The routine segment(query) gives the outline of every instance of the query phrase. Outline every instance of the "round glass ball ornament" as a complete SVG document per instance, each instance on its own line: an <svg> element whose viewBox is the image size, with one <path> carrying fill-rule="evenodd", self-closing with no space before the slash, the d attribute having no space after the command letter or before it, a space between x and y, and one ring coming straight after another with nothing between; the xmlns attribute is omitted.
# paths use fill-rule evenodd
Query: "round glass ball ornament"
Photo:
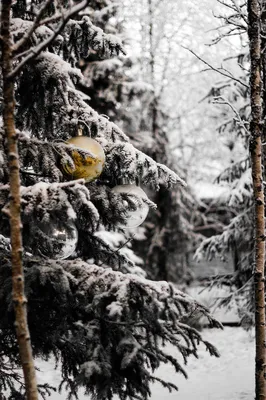
<svg viewBox="0 0 266 400"><path fill-rule="evenodd" d="M149 207L148 204L142 201L140 205L138 206L136 210L128 210L127 215L127 220L126 222L122 224L122 223L117 224L117 226L121 227L126 229L135 228L139 226L143 223L147 216L149 211ZM129 184L125 185L121 185L115 186L112 190L113 193L124 193L130 195L135 195L135 196L148 199L148 197L146 194L140 187L133 184Z"/></svg>
<svg viewBox="0 0 266 400"><path fill-rule="evenodd" d="M39 223L36 231L36 235L38 239L38 244L39 245L35 246L39 254L47 258L54 259L65 259L69 257L73 254L76 249L77 244L78 240L78 232L76 227L73 221L68 221L64 224L60 221L51 221L48 223Z"/></svg>
<svg viewBox="0 0 266 400"><path fill-rule="evenodd" d="M70 179L77 179L84 178L87 183L95 179L101 175L104 166L105 160L105 154L103 149L101 145L95 140L89 137L80 135L80 136L73 137L66 141L66 144L70 144L87 151L91 153L95 157L90 157L89 155L85 157L81 155L78 151L73 150L71 154L74 164L74 168L69 165L64 165L63 170L66 176Z"/></svg>

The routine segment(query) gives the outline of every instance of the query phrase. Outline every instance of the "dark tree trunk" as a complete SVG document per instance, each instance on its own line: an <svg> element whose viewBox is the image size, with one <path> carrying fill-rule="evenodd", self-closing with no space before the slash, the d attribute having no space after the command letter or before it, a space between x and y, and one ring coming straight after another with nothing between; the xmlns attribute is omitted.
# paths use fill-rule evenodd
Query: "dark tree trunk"
<svg viewBox="0 0 266 400"><path fill-rule="evenodd" d="M15 324L20 355L24 376L27 399L32 400L38 399L38 394L29 332L27 323L26 304L26 298L24 292L24 278L22 260L22 243L21 228L20 205L20 188L19 165L17 146L17 137L15 129L14 114L15 103L14 94L14 81L8 77L12 69L12 45L10 31L11 0L2 1L1 22L2 66L4 107L3 114L4 129L7 140L9 167L10 197L10 203L8 213L10 221L11 238L12 278L12 292L13 304L15 312Z"/></svg>
<svg viewBox="0 0 266 400"><path fill-rule="evenodd" d="M265 376L266 356L265 345L266 341L265 332L265 280L264 275L265 253L265 217L264 198L262 168L262 130L261 71L261 17L260 8L258 0L248 0L248 21L249 25L248 29L250 45L250 57L251 61L250 78L251 116L250 132L251 130L250 147L250 153L251 161L255 208L255 271L254 278L255 300L255 319L256 341L256 364L255 377L256 383L255 392L256 400L266 400L266 383Z"/></svg>

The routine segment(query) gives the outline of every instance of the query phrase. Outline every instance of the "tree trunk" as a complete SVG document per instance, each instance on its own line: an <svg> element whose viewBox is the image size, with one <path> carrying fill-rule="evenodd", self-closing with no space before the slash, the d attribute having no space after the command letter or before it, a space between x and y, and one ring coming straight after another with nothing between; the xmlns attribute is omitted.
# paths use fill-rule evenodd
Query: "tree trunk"
<svg viewBox="0 0 266 400"><path fill-rule="evenodd" d="M5 134L7 139L9 167L10 195L10 202L8 214L10 219L12 272L12 292L13 304L15 312L15 324L20 356L24 375L27 400L34 400L38 399L38 394L29 331L27 323L26 302L26 298L24 292L24 278L22 260L22 242L21 229L20 204L20 188L19 165L17 146L17 137L15 129L14 114L15 103L14 94L14 84L13 79L9 79L8 76L12 69L12 44L10 32L10 24L11 6L12 0L6 0L2 2L1 19L2 65L3 87L4 108L3 113L3 118Z"/></svg>
<svg viewBox="0 0 266 400"><path fill-rule="evenodd" d="M258 0L248 0L248 19L249 25L248 30L250 45L250 58L251 62L250 75L251 116L250 131L251 135L250 142L250 153L251 161L255 208L255 268L254 279L255 301L255 319L256 341L256 352L255 379L256 383L255 392L256 400L266 400L266 387L265 372L266 356L265 345L266 341L265 334L265 280L264 276L265 248L264 195L262 173L262 122L261 79L261 26L260 28L261 20L260 8Z"/></svg>
<svg viewBox="0 0 266 400"><path fill-rule="evenodd" d="M155 66L155 62L154 45L154 30L153 13L153 9L152 0L148 0L148 6L149 26L149 54L150 60L149 58L150 72L150 81L153 88L155 92L155 69L154 71Z"/></svg>
<svg viewBox="0 0 266 400"><path fill-rule="evenodd" d="M266 55L264 50L261 55L262 75L263 87L262 100L263 98L262 117L263 123L262 142L265 143L266 141ZM264 49L266 45L266 0L262 0L261 3L261 35L262 33L261 40L261 49ZM264 151L262 154L262 165L264 166L263 173L263 181L266 181L266 155ZM265 193L265 188L264 190L264 195Z"/></svg>

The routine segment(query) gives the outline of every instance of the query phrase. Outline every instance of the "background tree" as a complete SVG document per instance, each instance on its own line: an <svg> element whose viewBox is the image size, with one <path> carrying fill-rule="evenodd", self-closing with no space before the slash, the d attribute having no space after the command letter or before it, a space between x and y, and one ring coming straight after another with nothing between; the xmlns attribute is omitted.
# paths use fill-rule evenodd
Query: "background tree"
<svg viewBox="0 0 266 400"><path fill-rule="evenodd" d="M220 304L229 303L234 300L238 306L243 322L249 325L254 322L256 331L256 399L265 398L266 391L264 371L265 349L265 312L264 285L265 221L263 175L262 161L263 157L262 139L263 135L262 120L265 110L264 97L262 89L263 63L261 40L261 27L264 23L263 19L264 15L258 2L250 0L245 5L240 2L230 1L221 3L227 7L228 14L219 18L225 22L215 42L219 42L223 38L235 35L240 36L242 44L247 42L247 32L249 37L249 55L245 49L241 49L241 53L230 59L238 60L238 67L234 66L234 70L223 67L219 72L229 78L213 90L214 102L223 106L221 113L226 117L223 123L219 125L219 131L229 133L229 140L231 151L236 150L239 140L242 148L235 153L240 159L233 157L231 164L218 179L229 181L233 190L229 193L230 205L235 214L221 235L214 236L202 243L198 253L205 253L210 258L218 254L223 255L229 252L233 252L235 265L235 275L215 277L213 283L230 284L232 292L228 297L224 298Z"/></svg>
<svg viewBox="0 0 266 400"><path fill-rule="evenodd" d="M265 368L266 356L265 343L266 339L265 322L265 216L264 191L262 165L263 156L262 139L263 135L262 122L262 88L263 86L261 80L262 73L261 68L261 55L262 51L261 42L261 12L260 3L255 0L248 0L248 28L250 55L250 98L251 104L250 141L250 153L252 177L254 202L254 218L255 224L254 251L255 255L254 268L255 313L256 351L255 358L256 362L255 377L256 386L255 389L256 399L266 398L266 385Z"/></svg>
<svg viewBox="0 0 266 400"><path fill-rule="evenodd" d="M253 261L254 257L253 248L253 197L249 151L250 136L249 127L250 112L249 91L249 66L250 62L247 44L247 12L244 6L239 7L239 3L228 2L228 7L222 9L221 26L218 30L219 32L213 43L217 44L223 39L234 35L235 51L230 58L224 61L222 72L228 75L220 80L209 92L208 97L214 108L214 115L218 132L221 136L230 153L229 162L226 168L217 178L217 182L228 188L219 200L230 210L231 216L229 223L225 226L222 233L211 237L202 243L197 253L198 258L203 254L209 259L218 256L226 260L232 253L235 273L233 275L216 277L214 282L231 285L231 294L222 300L222 304L236 303L241 317L245 325L252 324L254 320L254 304L252 279L253 273ZM227 21L224 25L222 21Z"/></svg>
<svg viewBox="0 0 266 400"><path fill-rule="evenodd" d="M132 185L137 181L155 188L163 181L169 186L184 182L172 171L135 148L121 129L92 109L88 95L81 90L86 85L78 66L81 58L86 58L88 50L107 59L124 51L121 42L113 33L106 33L99 27L99 21L107 18L112 5L108 2L78 2L74 7L89 6L74 18L72 2L30 1L17 0L12 7L13 15L10 31L13 40L12 69L7 79L14 78L16 105L15 118L19 148L21 188L21 215L23 227L25 286L28 303L28 318L34 355L48 359L52 354L60 363L62 378L61 387L65 384L70 398L76 395L80 386L97 399L111 399L115 393L122 399L147 398L150 393L150 383L157 380L170 389L176 386L151 375L161 362L168 362L185 375L182 365L159 345L160 341L173 343L186 363L188 355L197 355L197 343L204 342L211 354L218 355L213 346L202 339L199 333L183 322L196 309L202 311L213 326L220 326L204 308L166 282L153 282L129 273L133 266L131 261L118 251L114 251L97 233L100 226L111 228L126 223L130 214L147 204L153 206L151 201L136 194L118 193L111 190L125 179ZM0 268L0 343L0 393L3 398L24 398L25 387L17 369L20 364L15 338L13 309L10 295L11 291L10 235L6 214L2 213L0 220L0 250L2 262ZM101 161L100 155L90 150L71 146L64 141L78 135L82 128L84 136L94 138L104 149L106 161L103 172L97 180L71 179L85 162L87 167ZM0 203L2 209L8 211L10 206L10 188L8 184L7 150L3 126L1 132ZM46 385L38 388L44 396L51 389Z"/></svg>
<svg viewBox="0 0 266 400"><path fill-rule="evenodd" d="M117 102L126 105L116 109L116 120L137 147L161 163L166 163L175 169L177 160L172 153L168 132L169 120L169 110L164 105L167 92L167 84L169 77L169 66L173 61L174 48L177 37L181 32L190 10L184 11L179 19L173 19L170 14L176 6L174 3L161 1L157 3L150 1L132 3L128 0L121 14L126 28L128 28L128 37L135 47L140 49L140 55L137 59L138 67L131 64L136 57L133 53L126 63L132 65L123 78L117 73L115 81L120 82ZM196 201L190 190L186 189L179 191L168 191L161 180L159 192L149 194L157 205L157 211L151 214L144 226L145 234L141 236L141 244L134 240L134 247L136 251L144 260L148 276L154 279L165 279L180 283L189 278L189 273L186 267L188 254L195 244L197 236L193 231L193 219L196 214ZM131 39L132 29L134 33L134 39ZM185 171L179 172L184 175Z"/></svg>

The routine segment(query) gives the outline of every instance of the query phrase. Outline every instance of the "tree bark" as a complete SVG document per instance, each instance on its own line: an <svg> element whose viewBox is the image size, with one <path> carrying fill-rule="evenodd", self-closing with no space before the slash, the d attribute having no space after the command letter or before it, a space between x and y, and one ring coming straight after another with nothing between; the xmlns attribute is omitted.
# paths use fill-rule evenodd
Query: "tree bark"
<svg viewBox="0 0 266 400"><path fill-rule="evenodd" d="M262 51L261 58L263 88L262 97L263 102L262 109L263 130L262 135L262 142L265 143L266 141L266 56L265 51ZM261 48L265 50L266 42L266 0L262 0L261 3ZM266 179L266 155L264 151L262 154L262 165L264 166L263 171L263 180L265 183ZM264 196L265 194L265 188L264 190Z"/></svg>
<svg viewBox="0 0 266 400"><path fill-rule="evenodd" d="M266 356L265 345L266 341L265 332L265 280L264 275L265 253L265 221L264 217L265 213L264 200L262 161L262 102L261 98L262 94L261 69L261 12L258 0L248 0L248 28L251 66L250 69L250 88L251 116L250 131L251 135L250 142L250 151L255 207L255 266L254 279L255 301L255 328L256 332L255 381L255 400L262 400L266 399L266 385L265 374Z"/></svg>
<svg viewBox="0 0 266 400"><path fill-rule="evenodd" d="M11 0L2 1L1 20L1 37L2 59L3 93L4 103L3 116L4 128L7 141L9 168L10 194L10 202L8 214L10 221L11 240L12 280L12 296L15 315L15 324L20 356L24 376L27 400L34 400L38 399L38 393L34 366L27 319L26 304L27 302L24 291L24 277L22 259L22 244L20 206L20 187L19 164L17 145L17 137L15 129L14 112L15 107L14 90L14 80L7 77L12 70L12 44L10 30Z"/></svg>

